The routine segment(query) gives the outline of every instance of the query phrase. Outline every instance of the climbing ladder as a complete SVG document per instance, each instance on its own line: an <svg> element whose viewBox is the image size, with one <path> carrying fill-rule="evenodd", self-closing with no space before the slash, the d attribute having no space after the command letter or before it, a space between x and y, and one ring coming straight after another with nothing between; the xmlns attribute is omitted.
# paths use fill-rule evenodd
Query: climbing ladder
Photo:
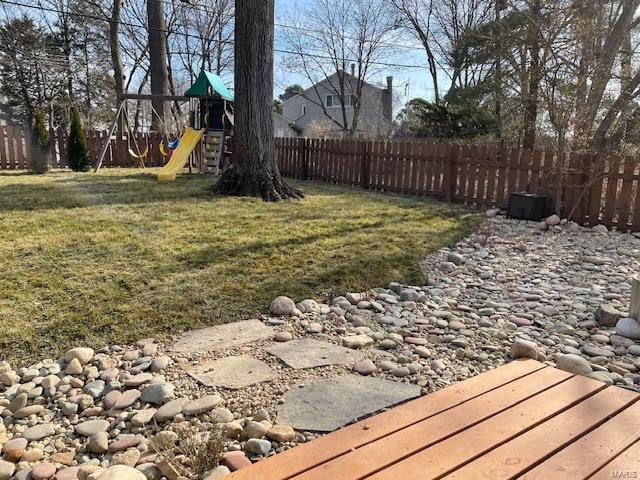
<svg viewBox="0 0 640 480"><path fill-rule="evenodd" d="M221 130L209 130L206 135L203 145L203 156L201 166L201 174L212 174L216 175L220 173L222 163L222 159L224 154L225 140L224 132Z"/></svg>

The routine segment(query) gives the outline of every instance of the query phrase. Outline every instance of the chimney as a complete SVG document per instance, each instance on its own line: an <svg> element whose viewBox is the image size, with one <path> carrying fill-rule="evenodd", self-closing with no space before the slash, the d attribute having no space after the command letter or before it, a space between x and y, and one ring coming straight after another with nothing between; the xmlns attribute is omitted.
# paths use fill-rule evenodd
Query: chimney
<svg viewBox="0 0 640 480"><path fill-rule="evenodd" d="M391 76L386 77L387 89L383 90L382 97L383 117L389 121L393 121L393 77Z"/></svg>
<svg viewBox="0 0 640 480"><path fill-rule="evenodd" d="M355 63L352 63L351 66L351 75L355 77L355 67L356 67Z"/></svg>

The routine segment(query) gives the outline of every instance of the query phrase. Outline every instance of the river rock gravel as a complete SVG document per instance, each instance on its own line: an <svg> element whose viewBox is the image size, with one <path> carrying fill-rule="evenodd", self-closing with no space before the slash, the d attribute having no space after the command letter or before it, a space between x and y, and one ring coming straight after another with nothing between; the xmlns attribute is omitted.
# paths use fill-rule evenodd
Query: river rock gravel
<svg viewBox="0 0 640 480"><path fill-rule="evenodd" d="M0 462L0 479L26 478L103 479L221 478L229 472L320 436L317 432L298 431L278 421L277 411L288 391L337 376L359 375L410 385L424 395L521 357L536 359L567 371L640 392L640 324L628 316L632 277L640 268L640 240L633 235L586 228L553 217L542 223L509 220L492 210L477 233L424 259L425 286L394 283L362 292L348 292L331 299L274 299L268 313L256 319L273 330L272 336L240 344L220 342L219 348L189 350L187 341L174 348L175 338L144 339L131 346L78 346L58 359L45 359L32 365L16 366L0 361L0 442L3 458ZM194 368L226 357L251 358L262 363L271 379L236 388L202 384L191 374ZM211 465L207 472L196 476L188 456L180 450L182 443L211 437L213 431L219 436L223 452L221 466ZM353 352L335 363L318 361L284 362L272 352L282 352L282 346L303 339L314 340L313 354L298 349L297 355L319 355L339 348Z"/></svg>

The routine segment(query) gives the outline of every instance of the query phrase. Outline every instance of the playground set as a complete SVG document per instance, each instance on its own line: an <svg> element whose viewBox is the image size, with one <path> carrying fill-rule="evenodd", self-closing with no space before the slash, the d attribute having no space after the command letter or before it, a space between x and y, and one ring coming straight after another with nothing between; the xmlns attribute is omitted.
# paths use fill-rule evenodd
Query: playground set
<svg viewBox="0 0 640 480"><path fill-rule="evenodd" d="M201 174L219 174L229 162L234 123L233 106L234 98L224 84L220 77L210 72L202 71L192 86L181 96L169 95L125 94L120 97L116 114L97 160L94 171L99 172L117 126L121 124L121 131L126 131L129 155L139 160L142 167L149 152L148 146L141 150L134 135L132 134L128 116L128 104L130 100L142 101L161 100L175 104L189 102L189 125L178 138L168 139L159 144L160 153L169 161L157 172L158 181L173 181L186 167L191 172L195 169ZM152 115L158 115L152 107Z"/></svg>

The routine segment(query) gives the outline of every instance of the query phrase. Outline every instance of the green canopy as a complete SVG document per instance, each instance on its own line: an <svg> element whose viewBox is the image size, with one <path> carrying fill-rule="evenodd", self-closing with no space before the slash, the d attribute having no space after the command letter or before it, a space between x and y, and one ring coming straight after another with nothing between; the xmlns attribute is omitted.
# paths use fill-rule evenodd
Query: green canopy
<svg viewBox="0 0 640 480"><path fill-rule="evenodd" d="M195 83L185 92L185 96L199 98L218 95L225 100L233 102L234 100L233 95L228 90L219 76L207 71L201 71ZM211 93L209 90L211 87Z"/></svg>

